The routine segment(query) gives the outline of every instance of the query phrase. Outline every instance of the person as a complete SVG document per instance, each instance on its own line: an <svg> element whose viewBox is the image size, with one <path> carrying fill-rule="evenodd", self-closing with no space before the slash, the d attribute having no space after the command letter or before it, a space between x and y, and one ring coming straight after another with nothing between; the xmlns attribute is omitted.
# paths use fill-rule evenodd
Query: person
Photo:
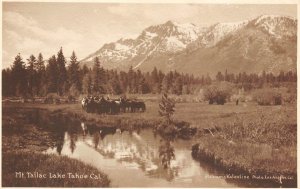
<svg viewBox="0 0 300 189"><path fill-rule="evenodd" d="M238 105L239 101L239 99L236 100L236 105Z"/></svg>

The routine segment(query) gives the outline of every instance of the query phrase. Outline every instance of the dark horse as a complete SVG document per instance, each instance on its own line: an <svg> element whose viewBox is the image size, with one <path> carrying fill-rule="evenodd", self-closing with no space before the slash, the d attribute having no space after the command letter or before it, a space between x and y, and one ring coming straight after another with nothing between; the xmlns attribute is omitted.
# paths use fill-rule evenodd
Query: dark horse
<svg viewBox="0 0 300 189"><path fill-rule="evenodd" d="M125 98L121 98L118 100L105 99L104 97L86 97L82 99L82 108L88 113L109 114L117 114L121 112L143 112L146 110L146 106L144 102L136 100L129 100Z"/></svg>
<svg viewBox="0 0 300 189"><path fill-rule="evenodd" d="M144 102L135 100L133 101L131 101L131 112L141 112L139 111L144 112L146 110L146 106Z"/></svg>
<svg viewBox="0 0 300 189"><path fill-rule="evenodd" d="M122 98L121 96L120 101L120 111L126 113L124 112L129 112L133 109L131 107L132 105L132 101L125 98Z"/></svg>
<svg viewBox="0 0 300 189"><path fill-rule="evenodd" d="M97 113L102 114L106 113L107 114L116 114L120 112L120 103L117 102L119 101L111 100L107 100L103 97L100 98L100 99L96 101L96 108L97 106L96 111Z"/></svg>

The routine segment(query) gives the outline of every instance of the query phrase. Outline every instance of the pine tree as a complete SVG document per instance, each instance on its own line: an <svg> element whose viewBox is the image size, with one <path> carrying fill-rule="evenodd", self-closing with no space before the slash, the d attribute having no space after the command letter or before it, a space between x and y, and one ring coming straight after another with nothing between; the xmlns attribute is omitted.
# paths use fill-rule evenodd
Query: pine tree
<svg viewBox="0 0 300 189"><path fill-rule="evenodd" d="M220 72L218 72L216 76L216 80L219 81L224 81L224 77L222 73Z"/></svg>
<svg viewBox="0 0 300 189"><path fill-rule="evenodd" d="M27 71L27 86L28 92L30 95L32 97L37 94L37 72L34 68L35 66L37 61L34 55L31 55L27 61L28 61L28 65L26 69Z"/></svg>
<svg viewBox="0 0 300 189"><path fill-rule="evenodd" d="M26 94L27 87L26 74L25 63L22 59L21 55L19 53L15 58L15 59L12 66L11 73L12 82L13 90L14 95L20 96L25 96Z"/></svg>
<svg viewBox="0 0 300 189"><path fill-rule="evenodd" d="M91 74L92 75L91 73L87 73L87 75L86 73L83 79L82 86L82 90L84 94L91 95L92 93L92 78Z"/></svg>
<svg viewBox="0 0 300 189"><path fill-rule="evenodd" d="M74 51L73 51L71 56L70 59L70 64L68 68L68 83L70 87L70 90L72 87L72 91L76 91L76 93L80 92L81 90L80 70L79 65L79 61L78 63L77 58Z"/></svg>
<svg viewBox="0 0 300 189"><path fill-rule="evenodd" d="M94 60L94 65L92 70L93 74L92 80L93 86L93 93L99 94L98 93L102 94L105 93L103 84L104 82L103 83L104 76L104 72L103 68L101 68L99 59L97 56Z"/></svg>
<svg viewBox="0 0 300 189"><path fill-rule="evenodd" d="M141 94L145 94L150 92L150 88L148 83L146 82L145 78L142 77L140 80L138 87L138 92Z"/></svg>
<svg viewBox="0 0 300 189"><path fill-rule="evenodd" d="M178 76L175 80L173 88L174 88L174 93L178 95L181 95L182 94L183 82L181 76Z"/></svg>
<svg viewBox="0 0 300 189"><path fill-rule="evenodd" d="M65 57L64 58L62 47L61 47L57 55L57 59L56 59L58 71L57 73L58 83L58 93L59 95L63 95L64 94L66 90L67 80L67 74L66 65L65 67L66 62Z"/></svg>
<svg viewBox="0 0 300 189"><path fill-rule="evenodd" d="M2 72L2 95L5 96L10 96L14 95L14 88L12 86L12 82L11 69L9 68L5 69L3 69Z"/></svg>
<svg viewBox="0 0 300 189"><path fill-rule="evenodd" d="M81 70L83 76L89 72L89 69L86 64L84 64Z"/></svg>
<svg viewBox="0 0 300 189"><path fill-rule="evenodd" d="M35 65L34 64L34 69L39 72L44 71L45 71L45 66L42 54L40 53L39 52L38 58Z"/></svg>
<svg viewBox="0 0 300 189"><path fill-rule="evenodd" d="M118 79L117 75L113 76L113 78L109 80L109 83L110 93L118 95L122 93L122 92L119 80Z"/></svg>
<svg viewBox="0 0 300 189"><path fill-rule="evenodd" d="M58 67L55 55L53 55L50 59L49 57L49 62L46 68L47 87L47 92L50 93L57 93L58 91L58 76L57 78L58 72Z"/></svg>
<svg viewBox="0 0 300 189"><path fill-rule="evenodd" d="M43 58L42 54L40 53L39 52L38 58L34 67L37 72L37 94L41 96L46 94L47 93L46 76L45 64Z"/></svg>
<svg viewBox="0 0 300 189"><path fill-rule="evenodd" d="M169 75L165 75L162 81L162 92L164 93L168 93L168 91L170 87L170 80L168 76Z"/></svg>
<svg viewBox="0 0 300 189"><path fill-rule="evenodd" d="M175 101L171 99L169 99L167 94L165 92L162 96L162 99L159 105L159 115L163 117L164 117L168 124L172 123L171 122L171 116L174 114L175 110Z"/></svg>

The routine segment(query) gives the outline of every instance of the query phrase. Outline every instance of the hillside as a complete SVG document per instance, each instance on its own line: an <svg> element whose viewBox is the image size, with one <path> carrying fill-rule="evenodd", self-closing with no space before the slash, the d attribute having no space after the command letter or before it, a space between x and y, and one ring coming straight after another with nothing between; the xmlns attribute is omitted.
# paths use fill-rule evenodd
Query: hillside
<svg viewBox="0 0 300 189"><path fill-rule="evenodd" d="M231 23L218 23L206 28L200 28L193 24L180 24L170 21L160 25L151 26L142 31L140 35L135 39L123 39L104 45L98 50L81 61L81 64L92 66L94 59L97 55L105 68L111 69L126 70L131 66L135 69L139 69L143 71L150 71L155 67L163 71L177 70L181 72L192 73L197 75L227 70L234 73L241 72L250 72L259 73L263 71L278 73L281 70L285 71L296 70L297 50L297 19L289 17L272 15L264 15L254 19Z"/></svg>

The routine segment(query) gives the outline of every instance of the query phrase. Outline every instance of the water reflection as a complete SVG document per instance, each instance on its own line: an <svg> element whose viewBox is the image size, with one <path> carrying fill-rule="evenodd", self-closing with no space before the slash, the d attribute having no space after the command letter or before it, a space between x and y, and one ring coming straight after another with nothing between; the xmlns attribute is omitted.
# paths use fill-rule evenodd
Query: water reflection
<svg viewBox="0 0 300 189"><path fill-rule="evenodd" d="M211 183L204 180L204 173L198 162L194 161L191 155L191 146L194 142L181 140L170 137L163 137L149 129L124 131L113 127L98 127L92 124L74 122L73 125L65 124L63 131L61 128L57 134L55 148L48 149L46 153L56 153L60 155L66 155L70 157L75 158L99 168L109 175L112 181L113 186L136 187L148 186L155 187L205 187L212 186ZM214 186L221 187L234 187L221 179L217 181L214 180ZM130 182L134 179L135 183Z"/></svg>
<svg viewBox="0 0 300 189"><path fill-rule="evenodd" d="M58 132L56 136L56 145L55 143L57 153L60 155L61 155L62 150L64 143L64 136L65 136L64 132Z"/></svg>
<svg viewBox="0 0 300 189"><path fill-rule="evenodd" d="M165 141L161 140L160 139L161 145L160 145L158 150L159 152L159 156L161 160L161 163L164 169L168 169L170 167L170 163L171 159L175 159L174 148L171 144L172 143L168 140Z"/></svg>

